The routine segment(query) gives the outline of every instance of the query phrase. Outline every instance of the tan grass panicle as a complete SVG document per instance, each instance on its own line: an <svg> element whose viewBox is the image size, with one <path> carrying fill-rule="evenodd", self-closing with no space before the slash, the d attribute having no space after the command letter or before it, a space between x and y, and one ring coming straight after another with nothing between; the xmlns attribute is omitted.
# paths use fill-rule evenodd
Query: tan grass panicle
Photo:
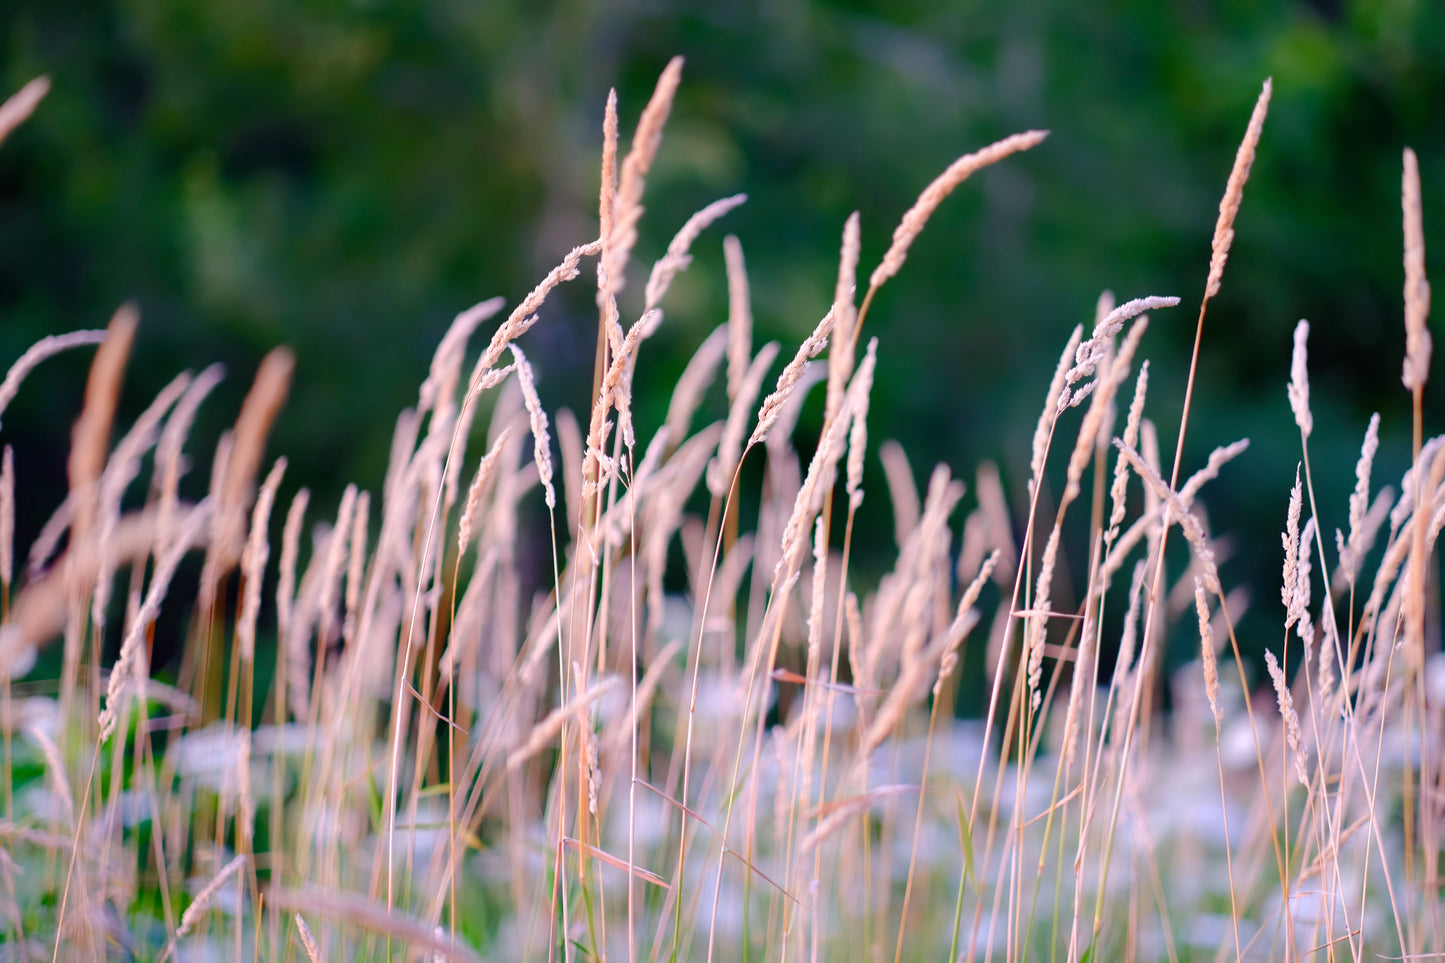
<svg viewBox="0 0 1445 963"><path fill-rule="evenodd" d="M309 963L324 963L324 958L310 929L300 913L295 913L294 919L303 948L307 956Z"/></svg>
<svg viewBox="0 0 1445 963"><path fill-rule="evenodd" d="M207 528L213 508L207 501L194 509L183 523L179 534L155 568L142 606L128 627L117 659L111 670L104 708L99 715L100 741L104 742L114 730L117 714L121 708L126 685L142 657L141 649L149 628L160 613L160 607L182 558L193 548L205 543Z"/></svg>
<svg viewBox="0 0 1445 963"><path fill-rule="evenodd" d="M67 467L71 491L76 500L72 532L75 540L82 540L89 533L96 510L96 494L93 487L98 480L107 460L111 429L126 364L139 320L138 310L128 302L116 312L107 329L107 334L92 363L85 391L84 407L72 430L72 445Z"/></svg>
<svg viewBox="0 0 1445 963"><path fill-rule="evenodd" d="M829 359L826 417L832 417L841 398L842 391L852 374L856 337L857 309L855 305L856 272L860 251L860 225L858 212L854 211L845 221L838 273L831 313L833 317L833 336Z"/></svg>
<svg viewBox="0 0 1445 963"><path fill-rule="evenodd" d="M1223 719L1219 701L1219 679L1215 649L1206 595L1202 581L1197 576L1194 580L1194 595L1198 627L1201 643L1201 655L1206 693L1217 730L1222 725Z"/></svg>
<svg viewBox="0 0 1445 963"><path fill-rule="evenodd" d="M600 177L599 202L599 237L604 239L610 236L612 228L612 219L617 187L617 160L619 133L616 88L609 89L604 111L602 155ZM599 263L599 280L601 276L601 267Z"/></svg>
<svg viewBox="0 0 1445 963"><path fill-rule="evenodd" d="M1407 147L1403 152L1402 201L1404 241L1406 353L1402 379L1405 387L1413 391L1422 388L1427 378L1432 349L1432 341L1427 325L1430 302L1430 289L1425 270L1425 247L1418 161L1413 150Z"/></svg>
<svg viewBox="0 0 1445 963"><path fill-rule="evenodd" d="M17 127L33 114L35 109L48 92L51 86L49 77L42 75L28 82L18 91L0 104L0 143L4 142Z"/></svg>
<svg viewBox="0 0 1445 963"><path fill-rule="evenodd" d="M1316 536L1316 519L1312 515L1306 522L1301 532L1298 550L1298 573L1295 585L1295 596L1290 608L1294 614L1297 634L1304 644L1304 652L1306 663L1311 660L1313 650L1314 632L1311 616L1311 589L1312 555L1311 546Z"/></svg>
<svg viewBox="0 0 1445 963"><path fill-rule="evenodd" d="M243 607L237 622L236 633L242 659L249 663L254 657L257 622L260 610L262 584L269 555L268 529L275 496L287 466L286 458L282 457L277 459L260 488L253 511L250 531L241 562L244 579Z"/></svg>
<svg viewBox="0 0 1445 963"><path fill-rule="evenodd" d="M12 364L0 386L0 415L2 415L16 395L23 381L41 362L63 351L78 347L103 343L109 333L104 330L82 330L65 334L49 336L35 343Z"/></svg>
<svg viewBox="0 0 1445 963"><path fill-rule="evenodd" d="M201 890L183 914L172 942L171 947L191 931L207 910L211 902L230 877L236 874L246 863L248 857L244 854L239 854L227 863Z"/></svg>
<svg viewBox="0 0 1445 963"><path fill-rule="evenodd" d="M1052 529L1040 562L1035 595L1031 603L1034 613L1030 618L1026 657L1027 665L1027 681L1033 710L1038 710L1041 700L1041 682L1047 624L1051 602L1051 589L1061 531L1056 524Z"/></svg>
<svg viewBox="0 0 1445 963"><path fill-rule="evenodd" d="M1303 438L1307 439L1311 433L1313 425L1312 414L1310 408L1307 351L1307 341L1309 330L1309 323L1302 318L1295 327L1290 380L1287 391L1290 406Z"/></svg>
<svg viewBox="0 0 1445 963"><path fill-rule="evenodd" d="M1383 513L1378 515L1373 526L1368 524L1369 516L1373 514L1369 496L1370 479L1374 457L1378 450L1380 417L1377 411L1371 415L1355 470L1356 482L1355 487L1349 498L1349 535L1347 541L1337 529L1336 539L1341 568L1349 584L1353 585L1364 556L1372 547L1375 533L1384 517Z"/></svg>
<svg viewBox="0 0 1445 963"><path fill-rule="evenodd" d="M1287 743L1291 751L1295 773L1301 784L1307 786L1311 784L1306 769L1300 724L1289 687L1279 663L1273 652L1266 648L1265 653L1266 664L1276 693L1278 706L1284 728Z"/></svg>
<svg viewBox="0 0 1445 963"><path fill-rule="evenodd" d="M484 378L499 362L508 344L524 335L537 320L537 313L551 291L561 284L574 279L581 273L578 264L583 257L595 254L601 250L601 240L574 247L517 306L495 332L474 366L466 394L473 399L484 389Z"/></svg>
<svg viewBox="0 0 1445 963"><path fill-rule="evenodd" d="M164 551L172 530L179 493L179 482L182 469L182 450L200 405L224 377L224 366L214 363L205 369L191 381L190 386L171 411L156 447L155 456L155 478L152 487L156 494L160 515L160 535L157 545L158 551Z"/></svg>
<svg viewBox="0 0 1445 963"><path fill-rule="evenodd" d="M447 416L455 406L455 394L467 344L472 335L480 325L498 313L504 305L504 299L495 297L479 303L457 314L434 351L429 371L418 392L419 401L417 409L419 413L434 412Z"/></svg>
<svg viewBox="0 0 1445 963"><path fill-rule="evenodd" d="M1049 132L1034 130L1013 135L975 152L960 157L926 187L915 203L905 214L894 232L892 244L870 278L870 288L875 290L897 273L906 259L909 248L940 203L960 184L975 172L1016 152L1029 149L1043 141Z"/></svg>
<svg viewBox="0 0 1445 963"><path fill-rule="evenodd" d="M1149 464L1138 452L1116 439L1114 444L1130 462L1134 471L1140 475L1157 497L1168 506L1170 521L1178 522L1185 537L1193 550L1196 561L1200 566L1205 587L1217 595L1223 595L1222 587L1219 581L1214 550L1210 544L1202 524L1162 478L1158 470Z"/></svg>
<svg viewBox="0 0 1445 963"><path fill-rule="evenodd" d="M92 621L98 628L105 626L115 569L106 557L109 536L120 518L123 497L132 480L139 474L140 462L145 453L157 440L157 430L166 412L186 391L190 382L190 375L183 373L171 381L136 420L116 446L97 484L95 543L102 560L92 596Z"/></svg>
<svg viewBox="0 0 1445 963"><path fill-rule="evenodd" d="M1235 232L1233 227L1242 199L1243 191L1254 160L1272 92L1272 79L1266 79L1249 121L1245 135L1240 145L1220 204L1219 213L1211 244L1212 253L1206 286L1205 301L1218 294L1229 252Z"/></svg>
<svg viewBox="0 0 1445 963"><path fill-rule="evenodd" d="M514 343L509 348L514 357L518 378L534 441L534 458L540 481L544 488L546 504L550 510L556 508L556 497L553 482L553 467L550 449L550 435L548 418L538 396L533 369L523 353Z"/></svg>
<svg viewBox="0 0 1445 963"><path fill-rule="evenodd" d="M216 528L206 561L207 576L203 582L203 592L212 591L216 580L229 570L239 560L245 537L245 508L249 505L271 427L288 394L295 361L293 353L287 348L277 348L268 353L261 363L232 430L233 443L224 469L214 520Z"/></svg>
<svg viewBox="0 0 1445 963"><path fill-rule="evenodd" d="M917 524L921 510L916 482L905 451L897 441L890 439L879 445L879 458L883 467L895 520L895 540L901 546L909 534Z"/></svg>
<svg viewBox="0 0 1445 963"><path fill-rule="evenodd" d="M983 562L974 578L961 597L955 617L955 627L961 626L965 613L971 611L976 603L984 585L992 575L997 564L1002 556L1002 551L996 547ZM966 634L956 630L949 633L949 644L945 647L940 665L938 677L933 690L935 698L939 695L958 663L958 648Z"/></svg>
<svg viewBox="0 0 1445 963"><path fill-rule="evenodd" d="M750 448L766 439L781 411L802 379L808 361L817 356L828 343L832 328L833 314L831 309L802 343L794 357L785 367L778 379L774 391L766 397L759 411L757 424L745 447Z"/></svg>
<svg viewBox="0 0 1445 963"><path fill-rule="evenodd" d="M750 299L750 287L743 249L737 237L728 234L723 243L728 287L729 316L726 327L727 383L727 395L730 402L735 401L750 364L753 322Z"/></svg>
<svg viewBox="0 0 1445 963"><path fill-rule="evenodd" d="M858 374L861 379L855 388L858 401L854 408L850 431L848 455L846 465L845 489L848 495L850 511L856 511L863 501L862 481L867 447L867 421L873 374L876 368L877 338L871 338L867 347L864 363L858 367Z"/></svg>
<svg viewBox="0 0 1445 963"><path fill-rule="evenodd" d="M1210 453L1205 465L1189 477L1179 490L1180 501L1187 506L1191 505L1204 485L1217 478L1221 469L1249 448L1251 442L1247 437L1217 448Z"/></svg>
<svg viewBox="0 0 1445 963"><path fill-rule="evenodd" d="M1110 492L1111 510L1105 540L1106 549L1112 546L1118 535L1119 527L1125 519L1127 507L1128 460L1121 455L1116 460ZM1130 405L1122 438L1125 445L1137 448L1142 412L1147 393L1149 363L1147 359L1141 363L1139 374L1136 379L1134 395Z"/></svg>
<svg viewBox="0 0 1445 963"><path fill-rule="evenodd" d="M1078 433L1066 470L1066 487L1062 501L1065 505L1072 502L1078 495L1083 474L1094 457L1097 439L1104 427L1105 418L1112 417L1113 402L1118 389L1128 375L1133 358L1148 324L1148 317L1144 315L1138 318L1109 364L1108 370L1089 385L1097 387Z"/></svg>
<svg viewBox="0 0 1445 963"><path fill-rule="evenodd" d="M716 374L716 370L726 353L728 364L728 398L734 401L749 368L750 341L743 343L743 356L740 361L741 367L734 383L734 364L739 361L733 355L732 322L716 328L699 346L687 363L673 388L664 422L669 445L674 447L686 437L693 417Z"/></svg>
<svg viewBox="0 0 1445 963"><path fill-rule="evenodd" d="M713 202L692 215L674 237L663 257L654 263L645 291L645 310L658 306L677 274L686 269L692 261L690 250L692 245L705 229L728 212L745 202L748 197L744 194L737 194Z"/></svg>
<svg viewBox="0 0 1445 963"><path fill-rule="evenodd" d="M457 553L459 557L465 554L473 535L478 512L483 494L495 475L499 458L509 439L510 426L501 432L490 448L481 458L470 485L459 524Z"/></svg>
<svg viewBox="0 0 1445 963"><path fill-rule="evenodd" d="M1149 311L1176 306L1180 299L1172 296L1150 296L1131 300L1112 309L1097 323L1089 338L1077 346L1074 353L1074 364L1065 376L1065 384L1073 385L1092 375L1105 360L1116 337L1126 322ZM1083 398L1077 394L1069 399L1068 405L1077 405Z"/></svg>
<svg viewBox="0 0 1445 963"><path fill-rule="evenodd" d="M53 739L43 726L37 723L31 723L26 729L26 735L39 746L46 763L46 770L63 814L62 825L73 826L75 818L75 807L73 793L61 754Z"/></svg>
<svg viewBox="0 0 1445 963"><path fill-rule="evenodd" d="M279 575L276 590L277 634L281 647L280 658L285 668L278 667L277 672L284 675L288 689L287 698L298 720L304 718L309 689L308 652L293 639L292 627L296 598L301 533L310 496L308 489L302 488L295 494L289 507L283 528L282 548L279 561ZM278 707L279 716L286 707Z"/></svg>
<svg viewBox="0 0 1445 963"><path fill-rule="evenodd" d="M1281 600L1286 609L1285 629L1290 630L1300 618L1296 606L1298 592L1300 541L1300 518L1302 507L1302 485L1298 466L1295 483L1291 490L1288 504L1286 529L1280 538L1285 552L1282 574Z"/></svg>
<svg viewBox="0 0 1445 963"><path fill-rule="evenodd" d="M708 490L714 497L721 498L726 494L743 452L743 435L747 428L747 419L767 373L779 353L779 344L771 341L761 349L750 365L736 397L731 404L716 458L708 465L706 479Z"/></svg>
<svg viewBox="0 0 1445 963"><path fill-rule="evenodd" d="M1041 479L1045 460L1052 434L1058 415L1067 405L1068 394L1066 381L1073 359L1082 339L1082 326L1076 326L1072 332L1059 361L1047 392L1045 404L1036 427L1031 448L1030 481L1030 493L1034 493Z"/></svg>
<svg viewBox="0 0 1445 963"><path fill-rule="evenodd" d="M352 516L352 530L350 534L344 605L343 637L349 642L356 642L359 629L361 596L368 558L369 517L371 496L368 491L360 491Z"/></svg>
<svg viewBox="0 0 1445 963"><path fill-rule="evenodd" d="M605 238L599 277L603 294L614 296L621 292L625 284L625 270L637 237L637 226L643 213L642 200L646 179L660 145L663 132L681 76L683 58L674 57L661 74L653 94L639 120L630 150L622 161L617 189L610 210L611 222Z"/></svg>

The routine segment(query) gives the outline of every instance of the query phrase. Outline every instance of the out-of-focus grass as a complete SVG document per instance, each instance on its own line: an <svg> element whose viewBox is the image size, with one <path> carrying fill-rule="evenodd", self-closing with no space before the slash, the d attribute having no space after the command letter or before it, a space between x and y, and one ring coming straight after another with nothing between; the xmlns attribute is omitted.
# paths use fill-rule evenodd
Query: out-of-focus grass
<svg viewBox="0 0 1445 963"><path fill-rule="evenodd" d="M1149 416L1145 311L1171 311L1178 298L1101 299L1092 331L1076 330L1043 397L1023 515L1011 513L988 466L971 492L942 465L920 486L897 445L869 443L868 398L877 368L950 363L894 356L866 330L867 311L932 213L973 171L1039 145L1042 134L1019 135L962 158L919 196L877 269L859 274L860 222L846 222L832 310L797 350L753 346L745 262L731 239L729 320L704 342L674 391L665 427L633 421L632 383L693 241L727 206L699 214L647 276L630 261L648 176L680 76L672 63L619 158L615 113L605 120L599 239L578 247L507 315L495 300L457 315L411 407L397 418L386 477L348 488L335 512L286 487L284 458L266 464L265 438L290 386L289 354L268 356L208 474L185 458L191 421L216 379L182 374L132 425L112 425L137 319L124 307L104 334L50 343L51 352L100 341L74 439L65 496L16 489L10 450L0 477L0 667L5 779L0 842L0 912L9 958L878 959L1348 959L1439 953L1442 675L1430 565L1445 501L1445 445L1425 438L1420 396L1430 363L1418 186L1405 159L1407 382L1414 396L1415 468L1394 488L1371 481L1372 424L1349 506L1315 508L1304 325L1288 390L1301 438L1302 479L1286 491L1282 641L1269 645L1275 680L1250 677L1233 626L1250 600L1228 586L1232 554L1280 552L1274 535L1215 539L1204 510L1245 446L1221 446L1205 465L1180 464ZM523 347L550 291L584 272L596 278L599 329L590 412L547 411ZM888 497L896 520L897 564L875 585L849 572L854 524L862 499ZM1268 99L1265 89L1221 203L1207 291L1218 289ZM195 588L179 671L152 673L154 628L183 583ZM54 514L24 561L12 557L15 512ZM960 685L986 693L984 720L954 719ZM1164 646L1196 645L1201 660L1166 676ZM821 434L794 438L803 405L821 410ZM1089 566L1072 571L1059 545L1078 539ZM1203 352L1221 339L1206 323L1208 297L1198 313ZM533 526L553 555L526 558ZM1193 382L1153 389L1189 397Z"/></svg>

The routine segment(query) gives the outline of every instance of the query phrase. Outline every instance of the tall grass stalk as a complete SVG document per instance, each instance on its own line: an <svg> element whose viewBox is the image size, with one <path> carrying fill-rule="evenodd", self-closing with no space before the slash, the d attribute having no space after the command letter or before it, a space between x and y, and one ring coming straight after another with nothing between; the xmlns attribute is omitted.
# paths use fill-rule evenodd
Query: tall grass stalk
<svg viewBox="0 0 1445 963"><path fill-rule="evenodd" d="M844 220L835 282L816 296L816 324L798 345L756 344L743 237L722 239L728 319L696 348L660 424L633 393L682 271L715 255L710 231L744 196L719 199L684 221L651 267L636 262L654 241L643 203L683 71L676 59L664 70L623 155L615 91L604 106L597 239L576 246L504 316L499 298L459 311L395 430L384 478L347 487L338 506L315 506L266 446L290 385L292 355L274 351L202 472L191 428L221 371L179 374L129 426L116 426L140 311L124 305L105 329L47 337L16 360L0 388L0 412L62 350L95 351L59 496L26 485L35 455L7 445L0 468L0 927L18 959L129 958L687 960L996 960L1422 958L1440 954L1441 715L1432 688L1444 668L1428 574L1445 510L1445 439L1426 437L1423 395L1431 352L1418 159L1403 154L1405 368L1414 458L1400 485L1370 490L1382 416L1371 419L1332 553L1312 459L1307 340L1332 337L1301 322L1285 393L1300 435L1300 472L1287 509L1281 645L1266 678L1254 668L1273 609L1252 620L1205 510L1248 441L1222 445L1186 477L1184 455L1208 307L1220 288L1272 87L1259 94L1221 203L1169 467L1148 410L1147 317L1178 298L1099 299L1088 336L1080 325L1065 340L1012 500L997 468L980 469L973 493L942 465L919 488L907 456L869 416L873 385L910 364L862 330L937 208L994 162L1026 167L1046 133L1030 130L963 154L919 194L858 298L862 218ZM530 329L557 323L550 293L580 276L593 257L598 330L586 416L547 407L555 387L527 355ZM867 569L865 492L881 466L898 550L880 577ZM0 140L43 104L41 81L0 107ZM156 651L157 626L187 625L176 667ZM1199 658L1178 669L1164 654L1182 636ZM16 527L41 532L17 567ZM822 409L818 435L798 428L808 404ZM1279 557L1247 533L1234 550ZM1119 427L1123 385L1137 371L1132 399ZM1236 672L1218 671L1226 639ZM1189 553L1169 550L1178 525Z"/></svg>

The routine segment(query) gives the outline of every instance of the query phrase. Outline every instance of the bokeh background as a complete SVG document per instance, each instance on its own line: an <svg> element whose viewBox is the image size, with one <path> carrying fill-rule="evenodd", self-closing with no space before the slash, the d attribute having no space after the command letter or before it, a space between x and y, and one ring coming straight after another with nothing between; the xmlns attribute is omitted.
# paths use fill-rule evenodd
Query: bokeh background
<svg viewBox="0 0 1445 963"><path fill-rule="evenodd" d="M601 115L609 85L619 88L624 141L667 58L685 55L684 79L649 190L639 257L649 263L693 209L741 190L752 199L696 245L697 262L673 289L663 330L644 349L637 380L643 428L657 424L680 365L727 312L720 238L737 233L748 257L759 340L781 339L786 356L827 309L844 218L862 212L864 270L871 269L915 194L955 156L1022 128L1050 128L1048 142L976 177L945 203L867 319L881 343L872 437L900 439L921 479L940 460L964 474L991 458L1022 505L1031 433L1047 380L1072 325L1090 323L1097 295L1179 294L1184 305L1156 316L1144 349L1153 366L1150 410L1170 445L1219 196L1262 80L1274 77L1274 97L1221 294L1211 309L1185 468L1240 435L1255 442L1205 498L1215 529L1238 533L1225 582L1255 586L1259 604L1244 626L1277 643L1278 535L1300 448L1284 393L1294 322L1310 318L1316 477L1326 528L1342 525L1360 439L1371 410L1383 413L1379 479L1398 476L1408 456L1409 406L1402 386L1400 148L1420 153L1431 273L1445 277L1445 5L1429 0L990 2L552 2L237 0L10 0L0 6L0 87L5 95L44 72L55 86L36 115L0 149L0 363L47 333L103 325L118 303L134 298L144 318L124 399L133 414L177 371L223 360L231 373L197 428L196 458L232 418L260 356L280 342L298 353L297 383L271 445L293 461L287 489L304 482L329 506L347 480L378 488L396 412L413 402L433 347L456 311L497 293L515 302L571 246L594 237ZM1 438L22 453L22 544L61 498L64 456L89 354L50 361L6 413ZM586 407L597 319L582 281L526 337L548 406ZM890 513L875 462L862 570L888 564ZM1427 389L1427 430L1445 427L1445 377Z"/></svg>

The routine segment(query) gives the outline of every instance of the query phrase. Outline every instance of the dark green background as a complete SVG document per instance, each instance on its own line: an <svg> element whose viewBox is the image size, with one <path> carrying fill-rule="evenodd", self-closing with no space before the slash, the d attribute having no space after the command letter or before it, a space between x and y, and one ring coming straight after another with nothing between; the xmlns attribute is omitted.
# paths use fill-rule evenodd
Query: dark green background
<svg viewBox="0 0 1445 963"><path fill-rule="evenodd" d="M55 86L35 117L0 150L0 362L47 333L102 324L121 300L137 299L144 318L124 401L133 413L178 369L224 360L231 374L197 430L197 458L232 417L260 355L283 341L298 352L297 384L272 443L328 507L347 479L378 488L396 412L413 402L433 347L455 312L495 293L515 301L572 245L594 237L601 114L608 86L619 87L625 140L667 57L686 55L684 79L649 190L639 255L650 263L691 210L740 190L752 199L699 241L695 266L673 288L662 333L644 348L637 379L644 430L657 423L680 364L726 312L720 237L738 233L749 259L759 340L780 338L788 355L830 301L842 222L860 209L867 271L917 192L957 155L1018 129L1051 128L1050 140L971 181L944 205L867 320L881 344L872 437L901 439L921 479L939 459L968 474L982 458L999 459L1012 495L1022 500L1030 436L1049 374L1071 326L1089 322L1098 293L1181 295L1183 306L1157 316L1143 348L1154 366L1150 406L1169 456L1219 196L1262 79L1273 76L1276 90L1222 290L1210 313L1186 469L1216 445L1249 434L1256 445L1205 497L1215 529L1241 534L1224 580L1258 588L1255 624L1277 642L1278 535L1299 449L1285 397L1291 331L1298 317L1311 319L1316 475L1326 530L1343 524L1355 457L1370 410L1384 415L1382 464L1398 479L1410 433L1401 363L1400 149L1420 152L1431 265L1445 244L1445 4L1419 1L1041 3L537 3L121 0L115 4L16 0L0 6L0 85L6 94L43 71ZM50 362L3 419L23 466L21 540L60 499L64 454L88 355ZM526 338L548 406L585 407L596 327L589 290L580 282ZM868 569L884 564L889 516L880 472L870 474ZM1427 430L1442 426L1439 379L1428 390ZM634 314L642 283L636 272L625 299Z"/></svg>

